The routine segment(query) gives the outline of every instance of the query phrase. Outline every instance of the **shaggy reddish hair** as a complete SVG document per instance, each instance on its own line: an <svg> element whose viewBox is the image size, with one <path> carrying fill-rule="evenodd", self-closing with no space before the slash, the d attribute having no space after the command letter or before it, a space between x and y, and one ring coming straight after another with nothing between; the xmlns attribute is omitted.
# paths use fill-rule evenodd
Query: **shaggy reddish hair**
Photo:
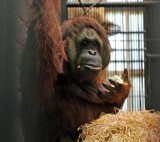
<svg viewBox="0 0 160 142"><path fill-rule="evenodd" d="M57 77L57 73L62 72L63 72L63 63L66 57L64 49L64 46L62 38L62 34L59 22L59 17L61 4L59 0L34 0L32 4L31 5L32 12L30 15L30 27L33 23L33 29L35 32L35 34L37 42L37 49L36 53L37 63L36 62L37 67L39 88L39 92L43 102L41 103L45 103L49 104L49 99L51 95L54 91L53 89L54 83Z"/></svg>

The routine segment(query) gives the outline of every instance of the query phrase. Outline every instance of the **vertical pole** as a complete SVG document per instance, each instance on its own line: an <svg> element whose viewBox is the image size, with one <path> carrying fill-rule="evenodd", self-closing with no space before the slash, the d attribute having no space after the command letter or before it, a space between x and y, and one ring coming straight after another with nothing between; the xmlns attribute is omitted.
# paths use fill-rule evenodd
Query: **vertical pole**
<svg viewBox="0 0 160 142"><path fill-rule="evenodd" d="M8 0L0 1L0 18L1 16L0 25L0 77L0 142L23 142L22 130L21 119L21 114L20 110L21 104L21 96L19 80L19 72L18 67L20 48L18 48L18 45L16 40L17 34L18 22L16 12L16 8L18 1L19 0L12 1Z"/></svg>
<svg viewBox="0 0 160 142"><path fill-rule="evenodd" d="M67 1L65 0L61 0L61 20L62 22L66 20L67 18L68 20L68 17L67 14L68 16L67 11Z"/></svg>
<svg viewBox="0 0 160 142"><path fill-rule="evenodd" d="M159 104L160 96L160 74L159 76L160 68L160 28L159 23L160 21L158 13L160 12L160 3L156 3L155 5L149 6L146 9L147 14L145 16L147 28L146 27L147 36L146 34L147 43L145 55L146 59L145 68L145 76L146 94L146 109L151 109L160 110L160 102Z"/></svg>

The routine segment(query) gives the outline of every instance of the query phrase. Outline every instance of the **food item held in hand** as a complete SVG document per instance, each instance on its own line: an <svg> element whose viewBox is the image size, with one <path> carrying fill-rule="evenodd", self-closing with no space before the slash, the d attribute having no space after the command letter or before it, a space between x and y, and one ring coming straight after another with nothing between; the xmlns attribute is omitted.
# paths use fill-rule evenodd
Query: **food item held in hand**
<svg viewBox="0 0 160 142"><path fill-rule="evenodd" d="M118 82L120 84L124 84L124 82L120 76L116 75L115 75L108 80L111 80L115 82Z"/></svg>

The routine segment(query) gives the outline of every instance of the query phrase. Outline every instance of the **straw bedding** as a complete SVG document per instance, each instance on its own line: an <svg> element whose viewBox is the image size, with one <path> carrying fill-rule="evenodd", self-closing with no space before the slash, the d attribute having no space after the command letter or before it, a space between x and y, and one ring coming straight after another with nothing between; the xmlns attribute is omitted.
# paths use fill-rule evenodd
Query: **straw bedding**
<svg viewBox="0 0 160 142"><path fill-rule="evenodd" d="M120 111L116 114L103 114L99 119L95 120L90 123L83 125L78 129L80 130L81 128L82 132L79 136L79 140L77 141L90 142L160 142L160 112L149 111L145 110L145 111L134 112L126 111Z"/></svg>

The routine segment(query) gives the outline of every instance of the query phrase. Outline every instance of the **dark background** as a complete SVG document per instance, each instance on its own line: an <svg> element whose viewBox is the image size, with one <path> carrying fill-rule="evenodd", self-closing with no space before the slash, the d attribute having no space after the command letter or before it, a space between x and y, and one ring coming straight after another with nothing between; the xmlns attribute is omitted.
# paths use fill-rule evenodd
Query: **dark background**
<svg viewBox="0 0 160 142"><path fill-rule="evenodd" d="M21 109L22 95L20 87L20 80L19 73L20 75L19 65L21 50L21 49L17 42L17 34L21 29L19 22L17 18L17 13L21 13L22 7L22 1L18 0L1 0L0 3L0 141L3 142L23 142L21 117L22 119Z"/></svg>

